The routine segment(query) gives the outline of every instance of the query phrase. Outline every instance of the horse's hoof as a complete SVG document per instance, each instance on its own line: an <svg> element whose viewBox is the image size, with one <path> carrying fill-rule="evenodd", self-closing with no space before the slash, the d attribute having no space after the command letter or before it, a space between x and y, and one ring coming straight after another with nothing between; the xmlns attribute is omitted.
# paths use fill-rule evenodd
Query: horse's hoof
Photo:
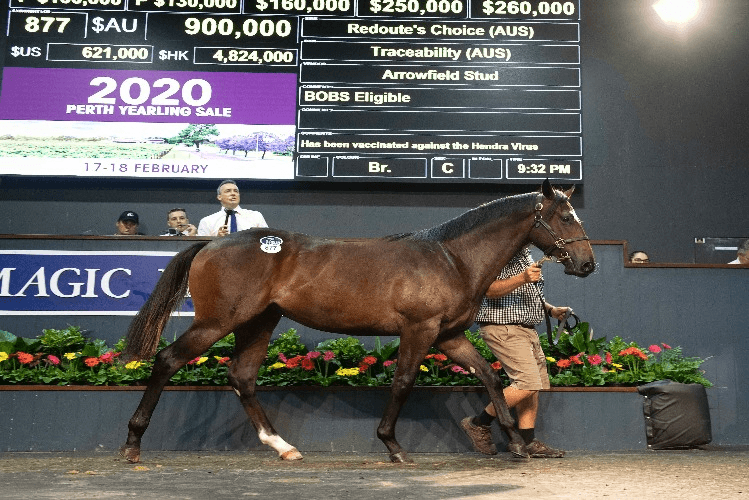
<svg viewBox="0 0 749 500"><path fill-rule="evenodd" d="M391 462L396 463L411 463L414 461L409 458L405 452L401 451L402 452L395 453L390 455Z"/></svg>
<svg viewBox="0 0 749 500"><path fill-rule="evenodd" d="M292 448L292 449L281 454L280 453L280 458L283 460L287 461L298 460L302 460L303 458L302 454L295 448Z"/></svg>
<svg viewBox="0 0 749 500"><path fill-rule="evenodd" d="M132 463L138 463L140 460L140 449L135 447L131 447L124 444L120 449L120 455Z"/></svg>
<svg viewBox="0 0 749 500"><path fill-rule="evenodd" d="M531 458L526 448L523 443L512 443L512 442L508 444L507 449L515 458Z"/></svg>

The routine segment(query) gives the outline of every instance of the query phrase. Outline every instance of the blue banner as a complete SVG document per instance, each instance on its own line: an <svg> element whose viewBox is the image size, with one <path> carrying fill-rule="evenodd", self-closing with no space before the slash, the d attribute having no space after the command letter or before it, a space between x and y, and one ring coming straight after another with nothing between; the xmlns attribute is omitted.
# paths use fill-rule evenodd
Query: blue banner
<svg viewBox="0 0 749 500"><path fill-rule="evenodd" d="M28 314L63 315L134 315L146 301L165 267L176 252L135 251L131 252L103 251L0 250L0 313L13 315ZM178 314L193 315L192 301L188 298Z"/></svg>

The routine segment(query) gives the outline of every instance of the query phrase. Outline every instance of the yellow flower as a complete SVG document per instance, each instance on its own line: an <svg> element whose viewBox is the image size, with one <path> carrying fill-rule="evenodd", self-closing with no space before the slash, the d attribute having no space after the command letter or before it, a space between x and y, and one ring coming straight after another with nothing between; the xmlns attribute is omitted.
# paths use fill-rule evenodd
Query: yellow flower
<svg viewBox="0 0 749 500"><path fill-rule="evenodd" d="M208 360L208 357L200 357L196 363L198 365L202 364L203 363Z"/></svg>
<svg viewBox="0 0 749 500"><path fill-rule="evenodd" d="M285 364L280 362L277 362L270 366L270 369L278 369L283 368L286 366Z"/></svg>
<svg viewBox="0 0 749 500"><path fill-rule="evenodd" d="M552 357L548 356L547 355L546 360L551 363L555 363L556 361L556 359Z"/></svg>
<svg viewBox="0 0 749 500"><path fill-rule="evenodd" d="M126 369L136 369L143 365L144 363L140 361L132 361L128 363L125 366Z"/></svg>
<svg viewBox="0 0 749 500"><path fill-rule="evenodd" d="M76 358L77 357L76 353L70 352L66 353L65 352L64 357L68 360L72 360Z"/></svg>
<svg viewBox="0 0 749 500"><path fill-rule="evenodd" d="M420 371L424 372L428 372L429 370L426 366L422 365L419 366Z"/></svg>
<svg viewBox="0 0 749 500"><path fill-rule="evenodd" d="M0 362L7 360L9 357L8 353L4 352L0 352Z"/></svg>
<svg viewBox="0 0 749 500"><path fill-rule="evenodd" d="M359 374L359 369L357 368L344 368L340 367L335 373L336 375L341 376L354 376Z"/></svg>
<svg viewBox="0 0 749 500"><path fill-rule="evenodd" d="M614 367L616 369L620 370L624 367L620 364L614 363L612 363L612 367Z"/></svg>

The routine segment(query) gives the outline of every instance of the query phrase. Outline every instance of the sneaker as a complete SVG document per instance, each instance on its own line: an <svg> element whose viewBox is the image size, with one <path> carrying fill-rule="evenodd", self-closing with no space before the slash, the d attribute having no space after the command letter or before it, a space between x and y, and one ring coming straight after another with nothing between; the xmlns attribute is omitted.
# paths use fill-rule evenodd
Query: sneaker
<svg viewBox="0 0 749 500"><path fill-rule="evenodd" d="M491 431L489 426L477 425L473 423L473 417L465 417L460 423L462 428L470 439L475 451L489 455L493 455L497 454L496 447L492 440Z"/></svg>
<svg viewBox="0 0 749 500"><path fill-rule="evenodd" d="M526 449L532 458L560 458L564 457L565 451L552 448L540 441L535 438L532 442L526 445Z"/></svg>

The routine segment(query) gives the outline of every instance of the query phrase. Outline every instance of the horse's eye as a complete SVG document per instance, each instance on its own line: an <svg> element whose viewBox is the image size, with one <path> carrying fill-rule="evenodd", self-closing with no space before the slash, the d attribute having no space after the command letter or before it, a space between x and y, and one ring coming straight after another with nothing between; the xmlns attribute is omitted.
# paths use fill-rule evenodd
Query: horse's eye
<svg viewBox="0 0 749 500"><path fill-rule="evenodd" d="M571 217L569 215L566 215L562 216L562 221L565 223L569 223L571 221Z"/></svg>

